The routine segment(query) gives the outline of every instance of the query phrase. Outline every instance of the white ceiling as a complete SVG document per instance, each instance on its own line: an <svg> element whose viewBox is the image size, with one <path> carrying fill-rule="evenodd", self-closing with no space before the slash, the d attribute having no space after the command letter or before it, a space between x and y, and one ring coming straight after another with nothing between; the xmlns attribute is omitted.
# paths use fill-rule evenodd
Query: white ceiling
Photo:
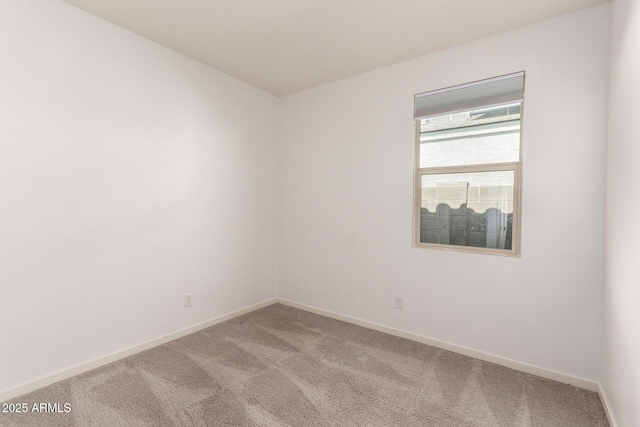
<svg viewBox="0 0 640 427"><path fill-rule="evenodd" d="M275 95L284 95L430 53L439 50L605 2L607 0L103 0L63 0L69 3Z"/></svg>

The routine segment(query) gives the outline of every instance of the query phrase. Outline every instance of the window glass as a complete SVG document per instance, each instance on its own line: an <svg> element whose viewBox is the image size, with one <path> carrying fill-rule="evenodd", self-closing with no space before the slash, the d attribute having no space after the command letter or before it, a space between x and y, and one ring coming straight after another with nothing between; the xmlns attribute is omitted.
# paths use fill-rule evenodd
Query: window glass
<svg viewBox="0 0 640 427"><path fill-rule="evenodd" d="M451 114L420 120L420 151L419 167L424 168L514 162L519 162L520 132L520 104L487 109Z"/></svg>
<svg viewBox="0 0 640 427"><path fill-rule="evenodd" d="M512 250L514 199L514 170L495 171L464 173L422 175L421 182L420 242Z"/></svg>

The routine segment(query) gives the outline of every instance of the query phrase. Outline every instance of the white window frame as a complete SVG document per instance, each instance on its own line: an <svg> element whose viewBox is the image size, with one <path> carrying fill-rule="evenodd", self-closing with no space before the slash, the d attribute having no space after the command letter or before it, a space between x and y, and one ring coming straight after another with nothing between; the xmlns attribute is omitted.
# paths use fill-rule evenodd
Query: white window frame
<svg viewBox="0 0 640 427"><path fill-rule="evenodd" d="M413 247L433 249L471 253L518 257L521 253L521 227L522 211L521 207L522 155L522 135L524 111L524 101L520 101L520 110L519 158L517 162L502 163L420 168L420 128L421 118L415 118L415 161L413 231ZM503 249L435 243L426 243L420 241L421 224L422 178L425 175L482 172L490 172L493 171L513 171L514 177L511 249ZM475 84L470 83L464 86Z"/></svg>

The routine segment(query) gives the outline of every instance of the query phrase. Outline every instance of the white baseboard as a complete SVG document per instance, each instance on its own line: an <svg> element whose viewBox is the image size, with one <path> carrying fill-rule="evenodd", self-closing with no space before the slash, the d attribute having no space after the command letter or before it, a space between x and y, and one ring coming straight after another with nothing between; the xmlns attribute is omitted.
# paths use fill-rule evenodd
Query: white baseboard
<svg viewBox="0 0 640 427"><path fill-rule="evenodd" d="M615 419L611 410L611 406L608 399L606 394L600 383L598 389L598 394L599 396L609 423L611 427L617 427L618 425L615 420Z"/></svg>
<svg viewBox="0 0 640 427"><path fill-rule="evenodd" d="M599 393L601 399L611 426L616 426L609 408L605 393L596 382L591 381L520 362L434 339L360 319L280 298L273 298L174 332L110 354L80 365L54 373L11 389L0 392L0 403L55 383L100 367L203 329L273 304L278 303L364 327L404 338L507 367L513 369Z"/></svg>
<svg viewBox="0 0 640 427"><path fill-rule="evenodd" d="M499 365L548 379L568 384L584 389L595 392L599 391L598 383L536 366L524 363L482 352L462 346L433 339L420 335L393 328L345 315L288 300L287 299L277 298L277 302L282 304L353 324L425 344Z"/></svg>
<svg viewBox="0 0 640 427"><path fill-rule="evenodd" d="M54 373L11 389L0 392L0 403L69 378L109 364L124 358L171 341L228 320L276 303L277 299L273 298L209 320L162 336L125 349L110 354L80 365Z"/></svg>

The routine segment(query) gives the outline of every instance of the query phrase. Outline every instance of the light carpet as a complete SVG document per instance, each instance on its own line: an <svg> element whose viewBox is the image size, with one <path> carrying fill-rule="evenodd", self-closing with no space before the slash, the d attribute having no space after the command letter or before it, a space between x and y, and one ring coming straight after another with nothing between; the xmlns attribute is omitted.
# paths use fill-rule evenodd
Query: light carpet
<svg viewBox="0 0 640 427"><path fill-rule="evenodd" d="M70 412L0 413L0 425L5 426L402 426L515 426L591 427L608 426L598 394L429 346L282 305L275 304L97 369L14 399L9 403L26 403L30 411L34 403L58 403L60 410L70 403Z"/></svg>

